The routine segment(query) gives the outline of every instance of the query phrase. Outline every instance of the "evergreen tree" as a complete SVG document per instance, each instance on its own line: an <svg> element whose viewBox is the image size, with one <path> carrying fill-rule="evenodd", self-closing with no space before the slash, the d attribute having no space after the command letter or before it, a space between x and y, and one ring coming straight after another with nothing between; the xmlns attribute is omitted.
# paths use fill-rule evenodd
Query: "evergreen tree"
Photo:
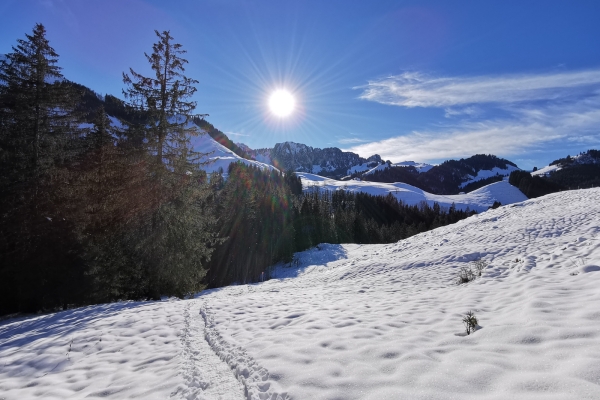
<svg viewBox="0 0 600 400"><path fill-rule="evenodd" d="M197 90L194 85L199 82L185 76L185 65L189 62L182 57L186 52L180 44L174 43L169 31L159 32L155 31L159 41L153 45L153 53L145 55L154 73L155 77L146 77L130 68L130 75L123 72L123 80L127 87L123 92L130 105L146 114L147 119L146 123L150 127L147 138L150 148L156 153L157 164L174 163L180 153L189 149L188 143L190 134L197 134L195 128L185 127L193 117L192 113L196 107L196 103L190 99Z"/></svg>
<svg viewBox="0 0 600 400"><path fill-rule="evenodd" d="M212 228L215 220L212 214L210 201L211 191L198 162L202 155L194 151L191 145L191 137L199 133L189 123L192 119L196 103L189 98L197 91L194 85L196 81L184 75L186 60L181 57L185 52L180 44L176 44L168 31L160 33L156 31L158 42L154 44L152 55L145 54L155 77L146 77L130 68L130 75L123 73L123 80L127 87L123 92L130 106L144 114L145 141L147 150L154 161L149 159L147 165L148 170L146 187L152 189L144 199L148 213L139 214L135 234L130 235L132 254L144 269L144 274L148 279L147 295L155 299L162 294L183 296L202 288L202 279L205 273L204 266L211 252L214 239Z"/></svg>
<svg viewBox="0 0 600 400"><path fill-rule="evenodd" d="M64 80L57 65L58 55L49 44L44 26L36 23L32 34L18 40L17 44L0 64L0 184L0 280L4 296L10 300L5 303L8 308L21 311L32 311L64 304L73 299L78 280L82 275L78 265L76 246L72 233L72 221L65 214L59 188L64 183L65 164L74 157L79 132L75 110L77 96Z"/></svg>

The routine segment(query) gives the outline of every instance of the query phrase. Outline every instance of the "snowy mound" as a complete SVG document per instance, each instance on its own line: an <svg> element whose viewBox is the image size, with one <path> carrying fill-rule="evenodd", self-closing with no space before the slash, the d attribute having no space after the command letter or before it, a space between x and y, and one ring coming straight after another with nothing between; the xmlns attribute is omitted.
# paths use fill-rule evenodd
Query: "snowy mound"
<svg viewBox="0 0 600 400"><path fill-rule="evenodd" d="M261 284L234 286L204 292L195 299L183 301L131 302L92 306L58 313L0 321L0 398L12 399L139 398L288 400L295 399L401 399L522 400L549 399L572 400L600 398L600 310L600 188L556 193L494 210L388 245L323 245L296 255L294 266L278 266L273 279ZM488 263L481 276L466 284L456 284L457 271L478 258ZM478 329L467 337L461 319L470 310L478 319Z"/></svg>
<svg viewBox="0 0 600 400"><path fill-rule="evenodd" d="M301 177L304 190L311 190L315 188L333 191L340 190L363 192L373 195L385 196L390 193L403 202L410 205L416 205L423 201L427 202L430 206L437 202L440 206L449 207L454 203L458 210L468 208L479 212L487 210L496 200L505 205L523 201L528 199L520 190L504 181L488 185L467 194L455 195L436 195L404 183L384 183L352 180L348 181L339 181L307 173L296 173Z"/></svg>
<svg viewBox="0 0 600 400"><path fill-rule="evenodd" d="M204 162L209 161L209 164L203 167L208 173L217 172L221 170L227 175L228 168L231 163L238 162L264 169L274 170L276 168L271 165L256 161L244 159L230 150L218 143L208 134L204 134L194 139L193 146L196 151L203 153L207 153L208 154L199 161Z"/></svg>

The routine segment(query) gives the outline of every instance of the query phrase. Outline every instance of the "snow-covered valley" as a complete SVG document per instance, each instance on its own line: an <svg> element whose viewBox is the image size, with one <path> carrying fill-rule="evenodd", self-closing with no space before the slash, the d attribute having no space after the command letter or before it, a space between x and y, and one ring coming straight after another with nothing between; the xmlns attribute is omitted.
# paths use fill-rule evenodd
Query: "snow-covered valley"
<svg viewBox="0 0 600 400"><path fill-rule="evenodd" d="M600 309L600 188L557 193L492 210L389 245L322 245L298 254L293 265L277 265L271 280L259 284L232 286L200 293L195 299L154 302L128 302L95 306L0 322L0 399L61 398L312 399L600 399ZM488 264L481 277L462 285L456 284L457 272L479 258ZM461 319L470 309L478 317L480 329L467 336Z"/></svg>

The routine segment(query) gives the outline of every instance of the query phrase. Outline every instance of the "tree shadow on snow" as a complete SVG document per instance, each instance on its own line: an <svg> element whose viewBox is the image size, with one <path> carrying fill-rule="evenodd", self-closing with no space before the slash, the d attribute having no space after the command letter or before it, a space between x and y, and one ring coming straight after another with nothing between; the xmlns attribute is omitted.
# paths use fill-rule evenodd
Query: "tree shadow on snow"
<svg viewBox="0 0 600 400"><path fill-rule="evenodd" d="M285 264L276 266L271 274L271 279L284 279L297 277L307 271L307 269L317 266L326 267L328 263L348 258L348 253L345 247L340 244L330 244L324 243L302 252L296 253L292 262Z"/></svg>
<svg viewBox="0 0 600 400"><path fill-rule="evenodd" d="M26 346L31 343L43 338L53 336L66 336L83 328L87 325L96 321L110 317L125 310L154 305L160 302L154 301L129 301L122 302L88 306L44 315L37 315L10 319L0 322L0 351L4 348L14 348Z"/></svg>

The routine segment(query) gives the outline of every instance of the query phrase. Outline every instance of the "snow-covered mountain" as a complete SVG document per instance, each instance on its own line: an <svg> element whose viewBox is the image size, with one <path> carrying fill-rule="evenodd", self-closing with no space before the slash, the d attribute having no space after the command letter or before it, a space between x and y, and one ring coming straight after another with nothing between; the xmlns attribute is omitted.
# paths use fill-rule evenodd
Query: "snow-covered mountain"
<svg viewBox="0 0 600 400"><path fill-rule="evenodd" d="M285 142L283 143L278 143L271 149L260 149L247 151L255 160L270 164L275 166L281 170L289 170L319 174L330 177L339 178L350 174L357 171L365 171L378 165L384 163L379 155L374 155L366 159L361 157L357 154L350 152L345 152L336 147L322 149L313 147L298 143L292 142ZM247 148L249 147L242 144L237 145L241 147Z"/></svg>
<svg viewBox="0 0 600 400"><path fill-rule="evenodd" d="M280 265L273 270L274 279L258 284L233 286L202 292L195 299L101 304L49 314L0 321L0 394L6 399L88 398L99 397L110 400L134 398L217 399L398 399L531 400L538 399L591 400L600 398L600 313L597 306L600 301L600 188L562 192L495 209L395 243L378 245L321 245L296 255L292 265ZM457 272L479 258L487 264L481 276L467 284L457 285ZM476 331L467 336L461 319L471 310L479 321Z"/></svg>
<svg viewBox="0 0 600 400"><path fill-rule="evenodd" d="M412 161L406 161L395 163L384 161L377 154L365 159L352 152L344 152L337 148L320 149L293 142L277 143L274 148L253 150L241 142L236 145L256 161L275 166L281 170L290 170L315 174L335 179L349 180L355 178L378 182L404 182L436 194L457 194L464 190L470 191L485 185L508 177L512 171L519 170L516 164L496 156L480 154L465 159L455 160L448 160L439 165L434 165Z"/></svg>
<svg viewBox="0 0 600 400"><path fill-rule="evenodd" d="M346 181L335 180L313 174L303 173L297 173L301 178L304 191L317 189L333 191L338 190L344 190L356 192L362 192L378 196L384 196L391 194L406 204L417 205L423 201L431 206L435 203L448 208L454 204L457 209L464 210L468 209L480 212L485 211L497 201L503 205L512 204L528 199L519 189L504 181L490 184L466 194L450 195L438 195L430 193L416 187L403 183L384 183L354 180Z"/></svg>

